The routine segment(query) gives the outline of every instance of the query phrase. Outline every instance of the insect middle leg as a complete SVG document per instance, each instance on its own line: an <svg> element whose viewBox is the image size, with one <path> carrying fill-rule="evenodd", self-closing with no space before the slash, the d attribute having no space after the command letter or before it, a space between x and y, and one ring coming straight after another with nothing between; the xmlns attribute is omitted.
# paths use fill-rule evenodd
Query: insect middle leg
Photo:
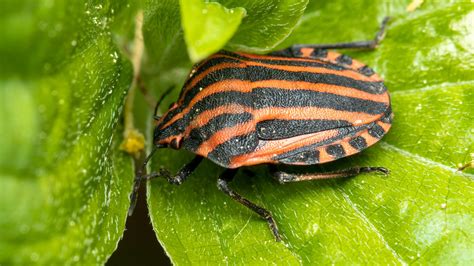
<svg viewBox="0 0 474 266"><path fill-rule="evenodd" d="M280 183L284 183L304 181L322 179L328 179L343 178L352 177L362 173L367 173L376 172L384 174L388 174L389 170L383 167L356 167L337 171L318 173L294 174L283 172L278 170L276 166L272 165L269 165L270 171L274 179Z"/></svg>
<svg viewBox="0 0 474 266"><path fill-rule="evenodd" d="M217 182L217 185L219 189L236 201L250 209L256 213L261 217L266 220L276 240L277 241L281 241L281 237L279 233L277 225L272 215L268 210L253 203L239 194L229 187L229 184L233 179L238 170L236 169L228 169L222 173Z"/></svg>

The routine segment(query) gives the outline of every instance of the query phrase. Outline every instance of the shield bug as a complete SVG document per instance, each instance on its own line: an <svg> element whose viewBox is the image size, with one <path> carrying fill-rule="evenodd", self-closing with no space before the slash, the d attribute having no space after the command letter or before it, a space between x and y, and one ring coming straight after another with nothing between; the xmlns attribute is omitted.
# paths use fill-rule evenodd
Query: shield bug
<svg viewBox="0 0 474 266"><path fill-rule="evenodd" d="M358 153L381 139L389 130L393 116L388 92L381 78L368 66L349 57L326 49L347 48L375 48L382 38L388 18L383 21L374 40L324 45L297 45L265 55L258 55L235 52L221 51L193 67L192 71L184 85L178 100L162 117L155 117L157 126L154 131L154 149L145 161L142 172L155 151L161 148L185 149L196 154L195 158L174 175L163 169L145 176L137 175L135 189L140 180L164 176L171 184L181 184L198 166L202 160L206 158L225 168L217 183L218 188L232 198L255 212L267 221L271 230L277 241L281 240L277 226L270 212L233 191L229 186L239 167L265 164L269 164L274 177L281 183L354 176L360 173L376 172L389 173L384 167L358 167L334 172L299 174L285 173L276 169L275 164L300 165L309 165L325 163Z"/></svg>

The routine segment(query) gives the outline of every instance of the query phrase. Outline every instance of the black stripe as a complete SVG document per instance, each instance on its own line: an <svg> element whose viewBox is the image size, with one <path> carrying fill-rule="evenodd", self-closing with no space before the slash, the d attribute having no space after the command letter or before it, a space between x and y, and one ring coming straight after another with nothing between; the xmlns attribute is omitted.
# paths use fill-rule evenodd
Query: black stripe
<svg viewBox="0 0 474 266"><path fill-rule="evenodd" d="M374 74L376 73L371 69L371 68L366 65L364 66L359 68L358 71L362 74L369 77Z"/></svg>
<svg viewBox="0 0 474 266"><path fill-rule="evenodd" d="M155 131L155 138L165 138L170 136L180 134L193 118L206 110L214 109L220 106L234 103L241 105L258 109L270 107L317 107L354 112L362 112L370 114L376 114L383 113L388 107L381 103L355 98L314 91L302 90L289 90L266 88L255 88L252 93L246 93L235 91L229 91L212 94L198 101L183 118L178 120L168 127L159 131ZM164 120L158 127L159 128L170 120L173 116L168 113ZM186 105L182 105L173 111L173 115L183 111Z"/></svg>
<svg viewBox="0 0 474 266"><path fill-rule="evenodd" d="M296 56L294 55L293 51L289 48L286 49L274 51L268 54L270 56L275 56L279 57L292 58ZM237 54L236 56L238 56Z"/></svg>
<svg viewBox="0 0 474 266"><path fill-rule="evenodd" d="M253 117L252 114L246 112L244 113L227 113L219 115L213 118L206 124L201 127L191 130L189 137L184 139L182 144L184 148L190 151L196 151L201 144L212 137L214 133L225 128L231 127L252 120Z"/></svg>
<svg viewBox="0 0 474 266"><path fill-rule="evenodd" d="M306 134L318 132L331 129L350 126L351 124L344 120L283 120L276 119L272 120L268 120L257 123L257 132L259 139L271 140L287 138Z"/></svg>
<svg viewBox="0 0 474 266"><path fill-rule="evenodd" d="M184 88L190 83L195 80L197 76L211 68L220 64L227 63L241 63L242 61L240 60L227 57L215 57L205 61L198 66L194 68L195 72L193 73L191 78L187 79L183 87Z"/></svg>
<svg viewBox="0 0 474 266"><path fill-rule="evenodd" d="M387 90L386 89L382 82L366 82L331 74L326 74L303 72L292 72L255 66L250 66L246 68L227 68L218 70L210 73L203 78L183 96L183 100L182 105L188 105L191 100L201 91L212 84L225 80L233 79L253 81L272 80L301 81L313 83L317 83L318 85L325 84L335 85L357 89L371 93L380 94Z"/></svg>
<svg viewBox="0 0 474 266"><path fill-rule="evenodd" d="M316 49L312 48L313 50L310 55L309 57L303 56L303 54L301 50L305 48L297 48L289 47L289 48L272 52L267 55L274 56L276 56L290 58L306 58L319 59L323 59L327 57L328 53L327 49ZM346 67L336 66L340 69L347 69ZM307 47L310 48L311 50L311 47Z"/></svg>
<svg viewBox="0 0 474 266"><path fill-rule="evenodd" d="M335 85L357 89L370 93L380 93L378 87L382 85L379 81L376 83L357 80L347 77L331 74L314 73L301 71L302 72L296 72L272 69L263 67L251 66L244 69L248 72L247 79L252 81L265 80L273 80L302 81L321 84L321 83Z"/></svg>
<svg viewBox="0 0 474 266"><path fill-rule="evenodd" d="M331 145L325 148L326 152L330 155L337 159L344 157L346 153L345 152L344 148L339 144L334 144L336 145Z"/></svg>
<svg viewBox="0 0 474 266"><path fill-rule="evenodd" d="M300 163L309 164L315 164L319 162L319 151L317 150L308 150L310 151L305 151L297 154L293 156L288 157L278 160L282 163L289 164L296 164Z"/></svg>
<svg viewBox="0 0 474 266"><path fill-rule="evenodd" d="M385 123L391 124L392 122L393 117L392 110L391 106L389 106L384 115L380 120L381 121Z"/></svg>
<svg viewBox="0 0 474 266"><path fill-rule="evenodd" d="M380 126L378 124L374 124L368 131L369 134L374 137L380 139L385 133L384 129Z"/></svg>
<svg viewBox="0 0 474 266"><path fill-rule="evenodd" d="M185 129L186 125L185 120L181 119L179 119L169 126L163 129L162 128L165 123L163 123L155 127L154 136L154 141L157 142L157 141L165 139L172 136L176 136L182 133Z"/></svg>
<svg viewBox="0 0 474 266"><path fill-rule="evenodd" d="M353 135L370 127L374 123L370 123L372 124L353 127L340 128L338 134L334 137L327 139L323 141L311 144L301 147L295 149L284 153L279 154L271 159L280 161L286 158L296 156L301 153L308 151L315 150L319 147L333 143L347 137L353 136Z"/></svg>
<svg viewBox="0 0 474 266"><path fill-rule="evenodd" d="M363 137L359 136L357 136L349 141L349 144L353 147L359 151L363 150L363 149L367 148L367 144L365 139Z"/></svg>
<svg viewBox="0 0 474 266"><path fill-rule="evenodd" d="M325 49L314 49L314 50L311 54L312 57L319 58L323 59L327 57L328 53L329 52Z"/></svg>
<svg viewBox="0 0 474 266"><path fill-rule="evenodd" d="M258 144L258 139L257 135L255 131L254 131L246 135L237 136L217 146L213 151L208 154L207 158L211 159L214 162L226 168L230 163L231 157L235 156L249 153L254 151Z"/></svg>
<svg viewBox="0 0 474 266"><path fill-rule="evenodd" d="M168 123L172 118L182 111L182 109L180 105L179 107L164 114L164 117L162 121L157 127L157 128L161 128L164 124Z"/></svg>
<svg viewBox="0 0 474 266"><path fill-rule="evenodd" d="M235 104L252 107L252 99L250 93L245 93L234 91L228 91L224 92L212 94L204 98L195 104L190 110L190 111L181 118L172 123L171 125L163 129L161 129L159 133L161 138L166 138L173 135L176 135L183 131L186 126L189 125L192 119L204 111L214 109L222 105ZM184 109L184 105L179 107L180 113ZM156 128L160 128L167 122L164 122Z"/></svg>
<svg viewBox="0 0 474 266"><path fill-rule="evenodd" d="M336 59L337 62L341 64L350 65L352 65L352 58L346 55L342 54L343 55L338 56Z"/></svg>
<svg viewBox="0 0 474 266"><path fill-rule="evenodd" d="M276 57L290 58L307 59L309 60L289 60L269 59L265 59L265 57L259 58L252 58L241 55L228 52L222 53L226 55L231 56L237 59L241 59L243 62L248 61L252 62L256 62L273 65L290 66L315 67L317 67L341 71L342 70L347 70L347 67L342 66L328 62L322 61L315 59L304 57L299 57L297 53L300 53L300 49L296 49L296 56L294 51L288 51L288 49L277 51L269 54ZM287 56L290 52L294 56Z"/></svg>
<svg viewBox="0 0 474 266"><path fill-rule="evenodd" d="M316 107L355 112L363 112L369 114L379 114L384 113L387 108L385 104L377 102L328 93L308 90L289 90L274 88L255 88L252 92L252 96L254 104L254 108L258 109L270 107Z"/></svg>

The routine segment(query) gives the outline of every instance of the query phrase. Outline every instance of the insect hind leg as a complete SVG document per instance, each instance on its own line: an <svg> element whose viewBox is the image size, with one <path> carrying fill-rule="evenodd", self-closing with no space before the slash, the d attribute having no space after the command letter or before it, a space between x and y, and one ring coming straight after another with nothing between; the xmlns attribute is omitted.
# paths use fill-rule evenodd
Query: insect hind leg
<svg viewBox="0 0 474 266"><path fill-rule="evenodd" d="M378 31L375 36L372 40L350 42L346 42L327 44L299 44L293 45L288 48L270 53L270 55L282 56L293 57L301 57L324 58L328 55L326 49L375 49L378 45L384 38L385 34L386 27L390 18L389 17L385 17L382 22Z"/></svg>
<svg viewBox="0 0 474 266"><path fill-rule="evenodd" d="M326 50L329 49L375 49L384 37L386 26L389 20L389 17L385 17L381 24L379 31L375 35L374 39L365 41L348 42L328 44L297 44L285 49L273 52L268 55L293 58L295 57L302 58L317 59L326 62L346 67L369 77L374 81L381 81L380 77L368 66L349 57L349 56Z"/></svg>
<svg viewBox="0 0 474 266"><path fill-rule="evenodd" d="M236 169L228 169L223 173L222 173L218 180L217 185L220 190L229 196L234 200L238 202L256 213L261 217L266 220L277 242L281 241L281 237L279 233L277 225L272 215L269 211L262 207L261 207L250 201L234 191L233 189L229 187L229 184L233 179L238 170Z"/></svg>
<svg viewBox="0 0 474 266"><path fill-rule="evenodd" d="M313 180L324 179L329 179L344 178L356 176L362 173L370 173L375 172L380 173L385 175L389 174L389 169L382 167L356 167L342 170L338 171L327 172L317 173L295 174L288 173L278 170L275 165L270 165L270 171L273 178L282 184L292 182L296 182Z"/></svg>
<svg viewBox="0 0 474 266"><path fill-rule="evenodd" d="M385 17L382 22L379 29L374 38L375 39L363 41L347 42L328 44L306 44L294 45L290 48L297 49L305 48L322 49L375 49L382 40L384 38L385 34L386 27L390 18L389 17Z"/></svg>

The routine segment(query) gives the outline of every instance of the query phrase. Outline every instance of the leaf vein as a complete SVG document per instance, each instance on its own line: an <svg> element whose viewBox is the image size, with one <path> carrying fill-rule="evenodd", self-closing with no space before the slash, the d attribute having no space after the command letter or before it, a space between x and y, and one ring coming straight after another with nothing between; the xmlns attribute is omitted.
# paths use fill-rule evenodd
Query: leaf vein
<svg viewBox="0 0 474 266"><path fill-rule="evenodd" d="M367 217L364 213L360 211L350 198L347 193L346 193L341 189L339 189L347 203L350 205L355 212L369 227L373 232L377 235L384 245L402 265L409 265L402 258L389 244L375 226Z"/></svg>
<svg viewBox="0 0 474 266"><path fill-rule="evenodd" d="M473 174L461 172L456 169L443 164L432 160L422 156L418 155L397 147L388 143L384 141L380 141L380 146L384 149L394 151L403 155L407 157L409 157L426 165L433 166L443 169L452 173L455 174L472 178L474 178Z"/></svg>
<svg viewBox="0 0 474 266"><path fill-rule="evenodd" d="M407 90L405 90L390 92L391 95L404 95L423 92L431 91L436 90L447 89L455 86L474 85L474 80L470 80L468 81L452 82L448 82L437 84L432 85L418 88Z"/></svg>

